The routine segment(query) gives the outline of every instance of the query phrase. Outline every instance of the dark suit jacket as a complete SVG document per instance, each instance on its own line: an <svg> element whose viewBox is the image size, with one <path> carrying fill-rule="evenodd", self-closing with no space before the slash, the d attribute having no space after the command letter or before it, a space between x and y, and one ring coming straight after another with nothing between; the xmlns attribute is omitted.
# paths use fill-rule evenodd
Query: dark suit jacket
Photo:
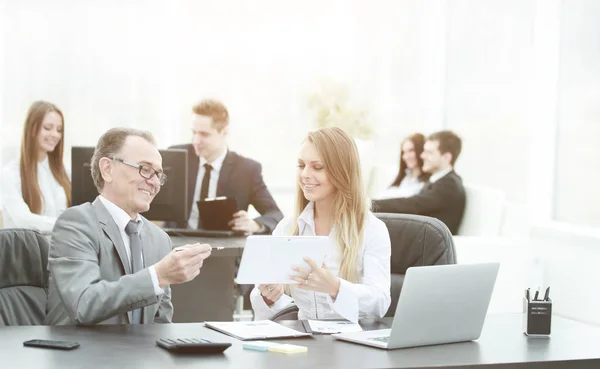
<svg viewBox="0 0 600 369"><path fill-rule="evenodd" d="M217 186L217 196L225 196L236 200L238 210L247 210L250 204L262 215L255 220L266 227L266 233L271 233L283 216L263 181L261 164L251 159L243 157L232 151L228 151L219 174L219 178ZM186 149L188 153L188 213L192 208L200 160L191 144L171 146L175 149ZM187 224L178 226L186 229Z"/></svg>
<svg viewBox="0 0 600 369"><path fill-rule="evenodd" d="M373 201L373 211L384 213L399 213L423 215L433 217L439 219L447 225L453 235L457 233L462 219L465 207L466 201L465 191L463 186L461 177L452 171L432 184L428 184L422 189L420 193L411 197L380 200Z"/></svg>

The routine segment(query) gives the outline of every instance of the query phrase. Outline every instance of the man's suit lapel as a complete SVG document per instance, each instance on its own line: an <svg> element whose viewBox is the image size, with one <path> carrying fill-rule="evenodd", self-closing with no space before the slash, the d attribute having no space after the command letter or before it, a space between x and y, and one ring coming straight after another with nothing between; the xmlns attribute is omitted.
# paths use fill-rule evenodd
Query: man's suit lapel
<svg viewBox="0 0 600 369"><path fill-rule="evenodd" d="M231 180L231 176L233 172L233 168L235 163L235 153L228 150L219 173L219 177L217 185L217 196L225 196L229 197L228 190L228 184Z"/></svg>
<svg viewBox="0 0 600 369"><path fill-rule="evenodd" d="M98 197L92 204L93 205L102 228L115 247L119 256L124 269L127 274L131 274L131 269L128 257L119 229L108 211Z"/></svg>
<svg viewBox="0 0 600 369"><path fill-rule="evenodd" d="M97 217L105 234L106 234L113 244L118 254L126 274L131 274L131 268L126 250L119 230L112 217L99 198L96 198L92 205L96 211ZM129 322L132 322L132 311L127 312Z"/></svg>

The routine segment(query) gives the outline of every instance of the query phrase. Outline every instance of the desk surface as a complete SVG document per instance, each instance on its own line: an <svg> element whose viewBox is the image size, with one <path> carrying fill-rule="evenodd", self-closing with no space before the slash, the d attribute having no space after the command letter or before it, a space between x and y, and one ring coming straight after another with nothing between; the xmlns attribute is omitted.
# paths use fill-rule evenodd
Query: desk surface
<svg viewBox="0 0 600 369"><path fill-rule="evenodd" d="M308 346L308 353L290 355L242 350L242 342L204 327L202 323L159 325L139 325L76 327L71 326L53 327L40 326L26 327L0 327L0 358L3 368L71 368L75 367L118 368L138 367L151 368L189 367L216 368L355 368L428 368L442 366L457 368L535 368L598 368L600 364L600 328L553 316L553 335L548 338L533 338L524 336L521 332L521 317L518 313L488 316L481 338L477 341L388 351L334 340L331 336L322 336L276 341ZM202 337L210 340L232 342L232 346L223 355L209 356L186 356L174 355L155 346L155 340L161 337ZM62 351L23 347L21 342L34 338L77 341L82 346L72 351ZM390 317L379 321L367 321L362 324L366 329L387 328L391 322ZM301 329L299 322L290 322L283 323Z"/></svg>

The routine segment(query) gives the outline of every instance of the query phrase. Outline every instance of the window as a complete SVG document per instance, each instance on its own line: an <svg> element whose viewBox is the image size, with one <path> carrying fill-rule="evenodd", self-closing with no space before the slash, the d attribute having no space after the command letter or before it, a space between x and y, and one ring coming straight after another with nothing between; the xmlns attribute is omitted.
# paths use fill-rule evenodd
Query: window
<svg viewBox="0 0 600 369"><path fill-rule="evenodd" d="M562 1L561 18L558 101L558 129L554 215L557 220L600 228L600 193L598 189L600 178L600 25L597 18L600 13L600 2L594 0Z"/></svg>

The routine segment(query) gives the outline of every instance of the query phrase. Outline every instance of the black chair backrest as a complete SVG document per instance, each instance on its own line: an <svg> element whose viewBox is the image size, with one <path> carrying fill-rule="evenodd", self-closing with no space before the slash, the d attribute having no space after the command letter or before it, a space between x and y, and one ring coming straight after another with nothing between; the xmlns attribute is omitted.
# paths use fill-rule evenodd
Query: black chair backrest
<svg viewBox="0 0 600 369"><path fill-rule="evenodd" d="M274 321L293 320L298 320L298 314L299 310L297 306L295 305L291 305L287 307L278 312L271 317L270 320Z"/></svg>
<svg viewBox="0 0 600 369"><path fill-rule="evenodd" d="M395 312L406 270L410 267L416 266L456 264L456 253L451 233L445 224L437 219L424 216L404 214L378 213L374 214L385 223L389 231L391 242L391 268L392 278L391 295L392 301L386 316L393 316Z"/></svg>
<svg viewBox="0 0 600 369"><path fill-rule="evenodd" d="M48 276L47 266L48 262L48 251L49 245L46 239L40 232L27 229L0 229L0 312L1 325L38 325L43 324L46 312Z"/></svg>

